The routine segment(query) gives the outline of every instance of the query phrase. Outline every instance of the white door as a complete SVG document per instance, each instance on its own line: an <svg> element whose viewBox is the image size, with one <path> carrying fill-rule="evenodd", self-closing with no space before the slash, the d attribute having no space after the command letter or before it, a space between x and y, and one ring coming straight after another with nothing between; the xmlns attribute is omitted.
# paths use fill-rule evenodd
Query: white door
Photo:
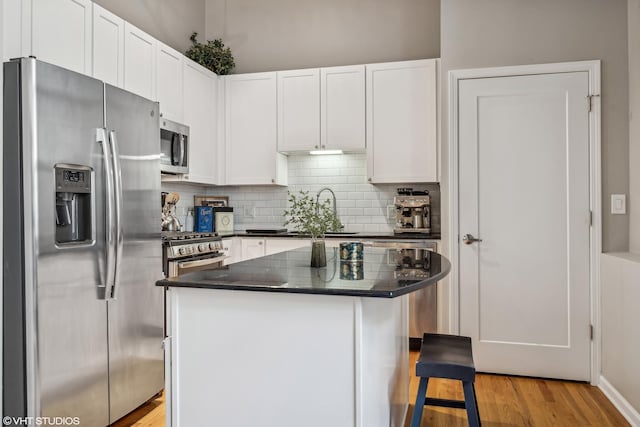
<svg viewBox="0 0 640 427"><path fill-rule="evenodd" d="M476 367L479 371L578 380L590 380L590 217L589 116L587 98L589 85L587 72L562 73L459 80L459 235L460 333L472 337ZM466 234L483 240L479 242L464 241Z"/></svg>
<svg viewBox="0 0 640 427"><path fill-rule="evenodd" d="M156 93L157 99L160 104L160 110L162 117L179 122L183 122L183 61L184 57L181 53L158 41L157 44L156 63L156 74L157 78Z"/></svg>
<svg viewBox="0 0 640 427"><path fill-rule="evenodd" d="M124 20L94 3L93 8L93 76L98 79L102 80L109 84L122 88L124 77Z"/></svg>
<svg viewBox="0 0 640 427"><path fill-rule="evenodd" d="M303 70L292 70L277 72L277 114L278 126L277 130L278 144L278 151L283 152L316 150L320 149L320 76L319 69L305 69Z"/></svg>

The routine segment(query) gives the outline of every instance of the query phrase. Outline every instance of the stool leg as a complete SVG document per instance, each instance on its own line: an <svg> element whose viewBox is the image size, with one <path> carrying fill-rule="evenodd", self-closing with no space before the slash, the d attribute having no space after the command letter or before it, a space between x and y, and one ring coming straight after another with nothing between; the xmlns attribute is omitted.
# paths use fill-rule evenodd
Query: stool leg
<svg viewBox="0 0 640 427"><path fill-rule="evenodd" d="M428 377L421 377L418 390L413 413L411 425L410 427L420 427L423 411L425 403L428 381Z"/></svg>
<svg viewBox="0 0 640 427"><path fill-rule="evenodd" d="M476 400L474 384L473 382L463 382L463 386L465 399L465 404L467 413L468 421L470 427L480 427L480 420L479 413Z"/></svg>

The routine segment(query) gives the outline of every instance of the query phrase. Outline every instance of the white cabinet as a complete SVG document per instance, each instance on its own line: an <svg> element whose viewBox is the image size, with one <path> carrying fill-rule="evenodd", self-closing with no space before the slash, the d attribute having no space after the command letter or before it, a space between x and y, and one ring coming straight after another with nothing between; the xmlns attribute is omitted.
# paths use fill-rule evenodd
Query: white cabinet
<svg viewBox="0 0 640 427"><path fill-rule="evenodd" d="M369 182L376 183L438 182L437 159L438 152L437 141L437 59L366 65L367 139L367 174Z"/></svg>
<svg viewBox="0 0 640 427"><path fill-rule="evenodd" d="M287 152L320 149L320 73L318 69L307 69L303 70L293 70L278 72L277 77L278 98L277 102L278 112L278 151Z"/></svg>
<svg viewBox="0 0 640 427"><path fill-rule="evenodd" d="M125 21L125 40L124 81L124 89L132 92L151 100L156 100L156 45L157 41L152 37Z"/></svg>
<svg viewBox="0 0 640 427"><path fill-rule="evenodd" d="M244 261L251 259L265 256L265 238L241 238L241 250L242 256L241 260Z"/></svg>
<svg viewBox="0 0 640 427"><path fill-rule="evenodd" d="M259 73L225 76L225 113L226 185L234 185L287 184L287 158L277 152L277 130L276 73Z"/></svg>
<svg viewBox="0 0 640 427"><path fill-rule="evenodd" d="M320 70L321 78L320 92L321 108L320 118L321 122L321 149L339 149L347 151L365 151L365 145L365 65L360 65L352 66L323 68Z"/></svg>
<svg viewBox="0 0 640 427"><path fill-rule="evenodd" d="M184 68L183 64L184 56L179 52L161 42L157 41L156 64L156 74L157 78L156 93L157 99L160 104L160 112L163 117L170 120L183 123L183 76Z"/></svg>
<svg viewBox="0 0 640 427"><path fill-rule="evenodd" d="M365 144L365 65L337 67L317 69L295 70L278 72L278 152L295 152L326 149L339 149L347 151L364 151Z"/></svg>
<svg viewBox="0 0 640 427"><path fill-rule="evenodd" d="M184 91L184 123L190 127L189 144L189 174L184 176L185 181L203 184L218 184L217 126L218 104L218 78L215 74L185 57L183 67L184 81L183 85Z"/></svg>
<svg viewBox="0 0 640 427"><path fill-rule="evenodd" d="M93 4L93 76L98 79L102 80L111 85L122 88L124 80L124 31L125 21L97 4Z"/></svg>
<svg viewBox="0 0 640 427"><path fill-rule="evenodd" d="M222 240L223 248L222 252L229 258L223 261L223 265L227 265L235 263L241 261L241 250L240 239L232 237L233 238L223 238Z"/></svg>
<svg viewBox="0 0 640 427"><path fill-rule="evenodd" d="M22 39L23 56L34 55L40 60L54 64L87 75L91 75L92 59L92 2L88 0L32 0L28 2L23 0L22 11ZM26 10L30 5L31 11ZM30 16L31 20L25 18Z"/></svg>
<svg viewBox="0 0 640 427"><path fill-rule="evenodd" d="M287 251L310 246L310 239L286 238L267 238L265 243L266 245L265 251L265 255L269 255Z"/></svg>

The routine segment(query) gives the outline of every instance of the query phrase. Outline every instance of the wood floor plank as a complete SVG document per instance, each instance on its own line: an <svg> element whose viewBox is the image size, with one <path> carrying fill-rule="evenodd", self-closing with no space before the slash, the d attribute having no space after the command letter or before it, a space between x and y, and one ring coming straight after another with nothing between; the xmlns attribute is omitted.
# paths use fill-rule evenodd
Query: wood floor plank
<svg viewBox="0 0 640 427"><path fill-rule="evenodd" d="M484 427L505 427L510 426L541 427L549 426L568 427L586 426L601 427L624 427L630 425L598 388L585 383L479 373L476 377L476 391L481 420ZM165 427L165 404L163 394L115 423L111 427ZM466 410L426 406L423 412L422 425L432 427L467 427ZM435 379L429 381L428 397L460 400L464 399L461 383L453 380ZM410 399L415 401L419 380L415 375L415 363L419 353L411 352L409 361L410 389ZM413 410L411 402L404 427L409 427Z"/></svg>

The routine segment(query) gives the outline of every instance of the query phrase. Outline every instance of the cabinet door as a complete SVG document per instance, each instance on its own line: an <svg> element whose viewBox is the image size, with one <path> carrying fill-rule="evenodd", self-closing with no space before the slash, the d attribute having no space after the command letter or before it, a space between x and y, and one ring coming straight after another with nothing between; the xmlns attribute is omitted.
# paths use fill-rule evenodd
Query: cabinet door
<svg viewBox="0 0 640 427"><path fill-rule="evenodd" d="M125 49L124 72L124 88L127 90L151 100L157 100L156 95L156 40L152 37L125 21Z"/></svg>
<svg viewBox="0 0 640 427"><path fill-rule="evenodd" d="M93 76L114 86L122 88L124 79L124 20L96 4L93 4Z"/></svg>
<svg viewBox="0 0 640 427"><path fill-rule="evenodd" d="M184 57L181 53L158 41L156 58L157 60L156 70L157 80L156 92L157 98L160 104L160 110L162 117L179 122L183 122L183 61Z"/></svg>
<svg viewBox="0 0 640 427"><path fill-rule="evenodd" d="M310 239L286 238L267 238L265 244L266 246L265 251L265 255L269 255L273 254L287 251L310 246Z"/></svg>
<svg viewBox="0 0 640 427"><path fill-rule="evenodd" d="M276 72L225 76L225 107L226 185L244 185L275 184L286 185L286 158L277 152L277 141Z"/></svg>
<svg viewBox="0 0 640 427"><path fill-rule="evenodd" d="M244 261L255 258L261 257L265 255L265 239L261 238L241 238L242 257L242 261Z"/></svg>
<svg viewBox="0 0 640 427"><path fill-rule="evenodd" d="M347 151L365 151L365 65L356 66L323 68L320 70L321 76L321 149L339 149Z"/></svg>
<svg viewBox="0 0 640 427"><path fill-rule="evenodd" d="M437 171L437 59L367 65L366 93L367 113L367 170L368 180L373 183L434 182L438 180Z"/></svg>
<svg viewBox="0 0 640 427"><path fill-rule="evenodd" d="M217 75L185 57L184 62L184 123L190 127L189 144L189 175L185 177L187 181L205 184L218 184L217 175L217 88Z"/></svg>
<svg viewBox="0 0 640 427"><path fill-rule="evenodd" d="M320 149L320 82L318 69L307 69L277 72L277 82L278 96L277 100L278 114L278 151L282 152L305 151Z"/></svg>
<svg viewBox="0 0 640 427"><path fill-rule="evenodd" d="M240 243L239 238L224 238L222 240L223 248L223 252L229 257L223 261L223 265L227 265L235 263L240 261L240 255L241 247L239 247L234 243Z"/></svg>
<svg viewBox="0 0 640 427"><path fill-rule="evenodd" d="M92 63L92 2L88 0L31 0L31 55L35 56L40 60L47 62L87 75L92 75L91 69Z"/></svg>

